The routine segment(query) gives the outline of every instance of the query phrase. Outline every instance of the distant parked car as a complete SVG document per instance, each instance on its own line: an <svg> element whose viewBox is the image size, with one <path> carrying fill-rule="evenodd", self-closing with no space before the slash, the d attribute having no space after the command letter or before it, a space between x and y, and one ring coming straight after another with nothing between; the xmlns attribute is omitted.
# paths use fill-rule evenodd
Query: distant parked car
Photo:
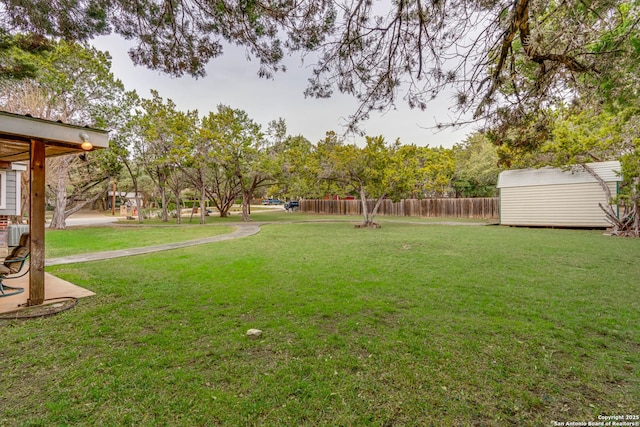
<svg viewBox="0 0 640 427"><path fill-rule="evenodd" d="M284 206L285 210L290 211L288 210L294 211L299 209L299 202L297 201L288 201L290 202L286 202Z"/></svg>
<svg viewBox="0 0 640 427"><path fill-rule="evenodd" d="M283 201L279 199L264 199L262 202L263 205L278 205L283 204Z"/></svg>

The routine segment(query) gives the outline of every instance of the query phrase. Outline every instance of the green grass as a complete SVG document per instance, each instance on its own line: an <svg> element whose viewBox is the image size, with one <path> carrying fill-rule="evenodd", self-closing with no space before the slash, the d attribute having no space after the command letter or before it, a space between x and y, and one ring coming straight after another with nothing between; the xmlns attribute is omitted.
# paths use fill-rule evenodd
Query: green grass
<svg viewBox="0 0 640 427"><path fill-rule="evenodd" d="M310 214L298 212L287 212L283 209L265 208L253 208L250 216L253 221L268 222L282 222L320 220L345 221L362 221L362 216L353 216L339 215L331 216L314 214ZM241 214L237 212L233 212L230 216L222 218L214 214L206 217L205 218L207 224L220 224L241 222L242 218ZM146 219L144 224L161 225L171 224L175 225L177 223L176 218L169 218L168 223L164 223L158 218ZM183 225L188 223L188 218L183 217L182 220ZM199 221L199 218L194 218L194 222Z"/></svg>
<svg viewBox="0 0 640 427"><path fill-rule="evenodd" d="M199 238L231 233L233 228L229 226L204 227L197 225L165 226L161 227L129 225L123 226L84 227L65 230L47 230L45 241L45 257L59 257L71 255L105 251L155 245L164 243L185 241Z"/></svg>
<svg viewBox="0 0 640 427"><path fill-rule="evenodd" d="M336 221L361 222L363 217L360 215L326 215L298 212L287 212L281 207L266 208L261 206L252 206L251 215L252 220L263 222L289 222L312 221ZM450 222L463 223L469 222L484 223L497 223L497 220L458 218L432 218L389 216L383 216L377 215L374 221L382 223L389 222L407 222L430 223ZM223 218L218 217L215 213L205 218L207 224L218 224L231 223L242 221L242 217L237 208L234 208L230 216ZM146 219L144 224L163 225L167 225L158 218ZM176 218L170 218L168 224L176 224ZM183 224L188 224L189 218L187 217L182 217ZM194 217L193 222L199 222L199 217ZM120 222L130 224L131 221L122 221Z"/></svg>
<svg viewBox="0 0 640 427"><path fill-rule="evenodd" d="M380 230L361 230L344 223L267 224L257 236L129 259L124 262L107 261L50 268L50 272L96 292L73 309L52 317L27 321L4 321L0 338L0 353L5 369L0 380L0 425L15 426L84 425L179 426L207 425L252 426L519 425L548 426L554 421L597 421L597 415L638 414L640 398L640 272L638 240L604 237L601 232L493 227L457 227L385 223ZM263 338L251 341L243 335L250 327L264 330Z"/></svg>

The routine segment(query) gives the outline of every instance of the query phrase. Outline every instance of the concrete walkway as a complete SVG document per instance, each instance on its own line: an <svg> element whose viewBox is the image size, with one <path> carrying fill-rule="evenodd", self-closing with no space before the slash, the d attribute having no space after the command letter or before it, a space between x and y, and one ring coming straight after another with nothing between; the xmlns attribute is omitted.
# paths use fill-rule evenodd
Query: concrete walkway
<svg viewBox="0 0 640 427"><path fill-rule="evenodd" d="M110 259L151 253L205 244L234 239L257 234L260 230L261 223L240 223L232 225L236 228L232 233L204 238L185 241L142 247L118 250L98 252L55 258L49 258L45 260L45 266L61 265Z"/></svg>

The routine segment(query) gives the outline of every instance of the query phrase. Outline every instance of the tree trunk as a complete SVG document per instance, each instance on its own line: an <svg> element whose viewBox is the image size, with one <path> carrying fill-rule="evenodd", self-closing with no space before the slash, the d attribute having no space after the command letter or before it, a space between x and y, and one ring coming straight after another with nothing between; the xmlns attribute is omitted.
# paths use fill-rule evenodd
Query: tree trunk
<svg viewBox="0 0 640 427"><path fill-rule="evenodd" d="M161 196L162 214L162 222L168 222L168 214L166 197L166 193L165 186L163 185L159 188ZM180 211L179 206L176 206L177 213L178 217L180 215Z"/></svg>
<svg viewBox="0 0 640 427"><path fill-rule="evenodd" d="M219 211L219 216L222 218L229 216L229 211L233 205L238 195L237 191L226 190L224 194L220 194L217 198L215 197L211 197L214 202L214 204Z"/></svg>
<svg viewBox="0 0 640 427"><path fill-rule="evenodd" d="M176 220L177 224L181 224L181 211L180 200L180 196L178 191L176 191L175 194L175 203L177 215Z"/></svg>
<svg viewBox="0 0 640 427"><path fill-rule="evenodd" d="M142 204L139 196L138 183L137 178L133 172L128 162L125 157L119 157L124 164L128 171L133 183L136 205L138 208L138 222L143 224L142 208Z"/></svg>
<svg viewBox="0 0 640 427"><path fill-rule="evenodd" d="M227 202L227 199L224 199L221 197L220 203L214 203L218 209L219 211L219 217L222 218L229 216L229 211L231 206L232 205Z"/></svg>
<svg viewBox="0 0 640 427"><path fill-rule="evenodd" d="M379 224L374 223L374 219L377 214L377 212L383 201L386 196L386 192L385 194L381 195L376 202L373 209L370 214L369 221L370 226L375 226L375 228L380 228Z"/></svg>
<svg viewBox="0 0 640 427"><path fill-rule="evenodd" d="M142 200L140 199L137 186L137 182L134 184L135 198L137 209L137 211L138 223L142 224L143 222L142 204Z"/></svg>
<svg viewBox="0 0 640 427"><path fill-rule="evenodd" d="M362 184L360 184L360 186L359 190L362 209L363 219L363 227L365 227L369 226L369 216L367 200L367 196L365 192L364 188Z"/></svg>
<svg viewBox="0 0 640 427"><path fill-rule="evenodd" d="M365 191L362 185L361 185L359 190L363 216L363 223L357 226L359 228L380 228L379 224L374 222L374 219L383 201L386 196L386 193L380 196L377 200L372 210L369 211L367 200L367 196Z"/></svg>
<svg viewBox="0 0 640 427"><path fill-rule="evenodd" d="M612 197L610 189L604 180L590 167L586 164L582 163L580 165L593 177L597 180L604 192L607 198L607 203L605 207L602 203L598 203L600 207L606 215L606 219L612 226L611 234L619 236L636 237L640 237L640 231L638 225L638 199L635 193L635 187L630 204L630 210L624 218L619 218L611 206Z"/></svg>
<svg viewBox="0 0 640 427"><path fill-rule="evenodd" d="M89 199L79 203L73 204L71 208L67 208L65 211L64 216L65 219L71 215L77 212L88 205L93 204L95 201L104 196L104 194L109 190L106 186L101 193L98 193ZM69 204L67 201L67 205Z"/></svg>
<svg viewBox="0 0 640 427"><path fill-rule="evenodd" d="M633 217L633 222L632 229L635 237L640 237L640 195L638 190L640 189L640 177L635 177L633 181L633 185L631 199L631 209Z"/></svg>
<svg viewBox="0 0 640 427"><path fill-rule="evenodd" d="M66 227L65 214L67 198L67 190L66 186L67 182L67 175L66 168L61 165L55 172L55 184L54 188L55 198L55 202L52 219L49 228L54 229L65 229ZM65 158L65 164L68 164Z"/></svg>
<svg viewBox="0 0 640 427"><path fill-rule="evenodd" d="M200 223L202 224L206 224L206 187L204 172L204 167L201 171L201 177L202 181L200 199L200 209L201 207L200 216Z"/></svg>
<svg viewBox="0 0 640 427"><path fill-rule="evenodd" d="M250 206L251 196L250 192L244 191L242 193L243 198L242 199L242 215L243 221L247 222L252 220L249 218L250 213Z"/></svg>

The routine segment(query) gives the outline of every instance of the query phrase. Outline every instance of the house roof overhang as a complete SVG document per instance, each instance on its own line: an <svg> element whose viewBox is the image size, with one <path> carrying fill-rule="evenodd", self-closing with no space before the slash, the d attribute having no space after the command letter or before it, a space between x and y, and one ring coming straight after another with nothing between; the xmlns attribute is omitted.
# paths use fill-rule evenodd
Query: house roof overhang
<svg viewBox="0 0 640 427"><path fill-rule="evenodd" d="M89 142L92 146L91 150L99 148L107 148L109 144L107 131L73 125L4 112L0 112L0 162L11 162L29 160L30 150L29 146L32 140L43 141L46 145L45 156L49 157L86 151L81 145L85 142Z"/></svg>
<svg viewBox="0 0 640 427"><path fill-rule="evenodd" d="M45 158L108 147L108 132L87 127L83 127L4 112L0 112L0 165L5 167L12 162L28 161L30 166L30 219L29 223L30 243L29 298L27 302L28 306L44 304L44 275L45 197Z"/></svg>

